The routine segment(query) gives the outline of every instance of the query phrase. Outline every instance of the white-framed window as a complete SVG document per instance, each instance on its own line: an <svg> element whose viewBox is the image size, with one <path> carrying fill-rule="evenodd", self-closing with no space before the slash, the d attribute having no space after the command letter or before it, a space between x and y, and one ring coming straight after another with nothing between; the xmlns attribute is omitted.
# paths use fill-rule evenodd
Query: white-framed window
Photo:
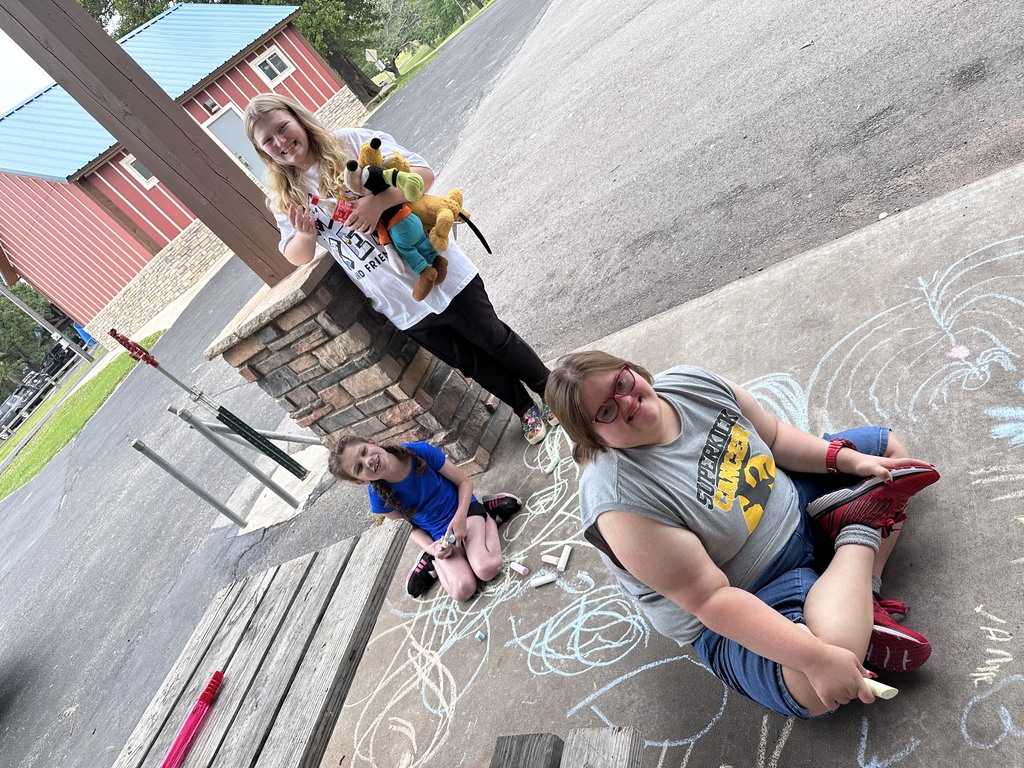
<svg viewBox="0 0 1024 768"><path fill-rule="evenodd" d="M276 85L294 70L294 67L277 46L272 46L250 63L268 85Z"/></svg>
<svg viewBox="0 0 1024 768"><path fill-rule="evenodd" d="M144 188L149 189L155 186L158 182L157 177L140 161L133 154L129 154L119 162Z"/></svg>

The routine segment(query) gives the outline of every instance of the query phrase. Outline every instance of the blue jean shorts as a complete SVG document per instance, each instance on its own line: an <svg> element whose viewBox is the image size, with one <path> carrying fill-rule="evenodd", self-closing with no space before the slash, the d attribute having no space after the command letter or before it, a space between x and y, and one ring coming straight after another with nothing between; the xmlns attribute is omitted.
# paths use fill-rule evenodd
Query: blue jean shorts
<svg viewBox="0 0 1024 768"><path fill-rule="evenodd" d="M798 527L784 548L768 565L748 591L794 622L804 623L803 608L807 594L830 560L833 549L830 540L802 514ZM706 628L694 644L697 654L714 674L731 688L768 708L785 716L810 719L808 711L795 701L784 684L781 665L758 655L741 645ZM809 502L852 481L848 475L789 473L797 490L800 509L805 510ZM888 447L889 429L884 427L860 427L833 434L825 434L824 438L843 437L852 441L861 453L882 456Z"/></svg>

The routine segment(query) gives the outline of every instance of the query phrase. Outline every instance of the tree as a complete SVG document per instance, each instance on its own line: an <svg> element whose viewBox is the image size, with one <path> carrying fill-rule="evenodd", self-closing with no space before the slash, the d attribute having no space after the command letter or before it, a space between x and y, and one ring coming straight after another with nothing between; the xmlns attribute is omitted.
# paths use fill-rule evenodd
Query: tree
<svg viewBox="0 0 1024 768"><path fill-rule="evenodd" d="M445 39L454 30L464 23L466 19L465 9L455 0L421 0L424 12L419 32L419 37L433 47Z"/></svg>
<svg viewBox="0 0 1024 768"><path fill-rule="evenodd" d="M37 368L45 354L53 343L36 322L5 297L0 294L0 400L5 399L14 389L23 377L23 367ZM11 286L11 292L38 313L45 316L49 306L49 301L23 280Z"/></svg>
<svg viewBox="0 0 1024 768"><path fill-rule="evenodd" d="M418 38L423 24L423 3L416 0L378 0L379 15L381 22L378 28L375 47L380 61L397 78L400 74L396 63L398 56Z"/></svg>
<svg viewBox="0 0 1024 768"><path fill-rule="evenodd" d="M122 37L164 11L170 4L169 0L78 0L79 4L116 39Z"/></svg>

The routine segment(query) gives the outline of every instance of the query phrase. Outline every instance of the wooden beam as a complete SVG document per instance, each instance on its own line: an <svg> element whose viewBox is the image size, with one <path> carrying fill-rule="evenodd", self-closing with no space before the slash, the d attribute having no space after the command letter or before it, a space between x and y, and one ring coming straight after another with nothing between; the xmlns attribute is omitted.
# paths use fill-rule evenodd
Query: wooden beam
<svg viewBox="0 0 1024 768"><path fill-rule="evenodd" d="M5 0L0 8L0 27L113 136L159 178L179 200L191 209L224 243L266 283L273 286L294 269L277 250L278 232L260 189L230 157L212 140L181 106L172 101L148 74L73 0Z"/></svg>
<svg viewBox="0 0 1024 768"><path fill-rule="evenodd" d="M9 259L1 243L0 245L0 279L8 285L12 285L22 278Z"/></svg>

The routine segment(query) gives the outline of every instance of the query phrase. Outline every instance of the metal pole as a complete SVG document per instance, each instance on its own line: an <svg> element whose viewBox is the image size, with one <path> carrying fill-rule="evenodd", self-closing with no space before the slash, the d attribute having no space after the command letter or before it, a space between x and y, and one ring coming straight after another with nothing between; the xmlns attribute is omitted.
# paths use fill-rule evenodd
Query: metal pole
<svg viewBox="0 0 1024 768"><path fill-rule="evenodd" d="M76 354L91 364L94 360L93 357L68 340L55 328L48 323L39 315L21 300L0 280L0 293L13 303L14 305L39 325L46 329L46 330L54 341L63 341Z"/></svg>
<svg viewBox="0 0 1024 768"><path fill-rule="evenodd" d="M182 419L250 474L255 477L264 485L293 508L297 509L301 503L292 496L269 476L225 443L188 410L182 408L173 411Z"/></svg>
<svg viewBox="0 0 1024 768"><path fill-rule="evenodd" d="M131 446L148 458L169 474L196 494L241 528L246 528L247 522L211 495L204 489L156 453L150 449L139 439L132 440Z"/></svg>
<svg viewBox="0 0 1024 768"><path fill-rule="evenodd" d="M311 445L322 445L321 441L314 436L293 434L270 431L255 430L262 436L268 439ZM201 422L214 432L236 440L246 445L252 446L246 441L227 426L216 422Z"/></svg>

